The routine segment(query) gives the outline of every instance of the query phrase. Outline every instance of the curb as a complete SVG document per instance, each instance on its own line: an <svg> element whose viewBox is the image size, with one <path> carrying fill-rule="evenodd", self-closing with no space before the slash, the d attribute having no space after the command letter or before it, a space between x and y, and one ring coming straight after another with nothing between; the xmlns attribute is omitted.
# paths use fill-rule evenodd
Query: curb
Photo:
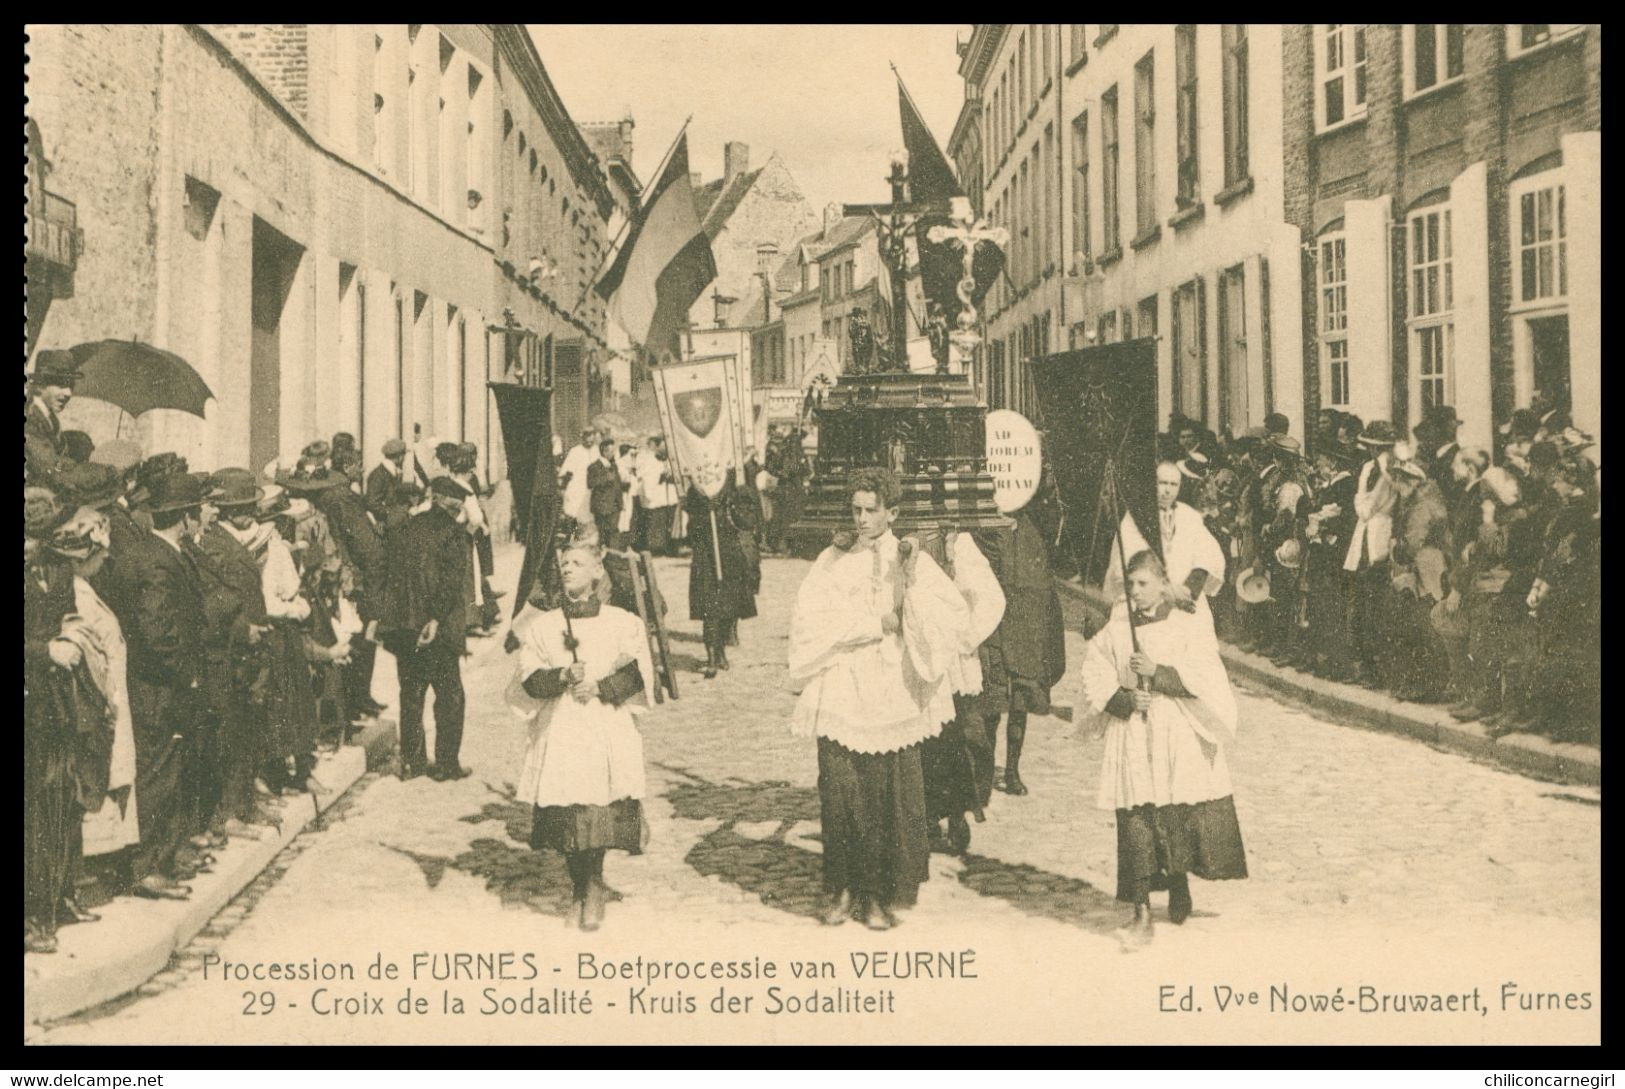
<svg viewBox="0 0 1625 1089"><path fill-rule="evenodd" d="M101 923L63 928L57 954L25 954L24 1025L60 1019L110 1001L138 988L167 967L173 953L187 944L215 915L255 879L322 812L331 807L372 767L381 763L396 746L395 722L379 721L367 725L353 742L334 753L320 755L312 776L331 792L323 795L304 794L292 799L283 811L283 826L258 840L236 840L217 851L214 872L192 880L193 896L185 901L153 901L122 895L100 909Z"/></svg>
<svg viewBox="0 0 1625 1089"><path fill-rule="evenodd" d="M1513 734L1491 739L1481 722L1458 722L1439 707L1416 705L1397 700L1389 694L1324 679L1291 668L1276 666L1266 658L1220 643L1221 658L1231 673L1287 702L1324 715L1340 724L1405 736L1445 750L1458 752L1495 764L1507 770L1542 779L1589 786L1601 787L1601 751L1593 747L1553 741L1536 735ZM1069 596L1085 605L1099 619L1106 615L1105 599L1095 589L1058 579L1055 584Z"/></svg>

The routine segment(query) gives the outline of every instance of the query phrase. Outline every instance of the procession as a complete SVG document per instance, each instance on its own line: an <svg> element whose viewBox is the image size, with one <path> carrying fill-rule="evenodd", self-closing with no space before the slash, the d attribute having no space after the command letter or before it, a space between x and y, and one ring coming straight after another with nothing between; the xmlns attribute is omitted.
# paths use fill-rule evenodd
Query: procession
<svg viewBox="0 0 1625 1089"><path fill-rule="evenodd" d="M1601 135L1586 94L1460 164L1331 187L1350 154L1380 159L1364 111L1436 109L1429 81L1474 90L1483 64L1592 73L1601 62L1595 26L1002 25L940 27L954 55L893 54L870 135L798 178L793 132L764 160L730 134L719 160L696 141L707 97L634 146L632 114L602 123L621 88L572 59L605 27L187 25L30 28L25 456L25 992L46 1037L86 1043L170 1030L203 1004L208 956L271 957L271 933L321 935L322 957L415 931L516 949L664 934L816 933L822 948L876 949L865 932L942 945L988 932L1061 950L1075 937L1156 965L1199 961L1277 928L1392 926L1411 934L1433 896L1462 907L1461 957L1492 944L1513 910L1591 934L1600 900L1601 587L1598 242ZM73 126L107 117L111 97L62 71L107 49L155 53L153 209L109 203L109 173ZM157 241L138 268L119 265L145 214ZM1499 108L1535 112L1552 83L1533 81ZM1375 51L1392 49L1393 88L1364 77ZM659 51L701 28L666 28L640 47ZM1300 75L1316 96L1301 107L1277 88ZM1294 140L1319 173L1295 178Z"/></svg>

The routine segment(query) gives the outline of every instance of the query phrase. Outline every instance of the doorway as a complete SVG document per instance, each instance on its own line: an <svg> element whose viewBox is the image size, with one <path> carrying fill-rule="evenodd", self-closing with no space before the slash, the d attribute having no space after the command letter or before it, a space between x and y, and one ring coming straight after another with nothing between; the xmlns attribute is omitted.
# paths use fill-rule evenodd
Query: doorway
<svg viewBox="0 0 1625 1089"><path fill-rule="evenodd" d="M253 221L251 289L251 340L249 390L249 464L256 469L281 456L280 439L282 364L282 323L293 283L304 249L257 217Z"/></svg>

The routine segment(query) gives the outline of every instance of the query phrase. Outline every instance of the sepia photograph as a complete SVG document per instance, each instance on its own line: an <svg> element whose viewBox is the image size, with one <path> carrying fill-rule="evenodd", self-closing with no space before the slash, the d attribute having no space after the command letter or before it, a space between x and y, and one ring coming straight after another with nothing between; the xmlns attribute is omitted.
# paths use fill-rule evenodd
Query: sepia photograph
<svg viewBox="0 0 1625 1089"><path fill-rule="evenodd" d="M1601 24L1596 24L29 24L24 27L25 244L24 1045L1601 1045Z"/></svg>

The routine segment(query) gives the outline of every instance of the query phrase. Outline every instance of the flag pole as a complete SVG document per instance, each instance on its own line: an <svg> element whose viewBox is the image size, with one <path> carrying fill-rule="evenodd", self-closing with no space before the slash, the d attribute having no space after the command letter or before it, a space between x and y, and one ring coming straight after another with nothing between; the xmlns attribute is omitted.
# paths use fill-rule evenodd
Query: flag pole
<svg viewBox="0 0 1625 1089"><path fill-rule="evenodd" d="M618 249L637 217L629 216L611 244L608 257L587 285L571 310L572 313L579 308L593 288L602 277L602 271L613 265ZM685 119L664 155L652 177L656 182L660 178L693 118L692 113Z"/></svg>

